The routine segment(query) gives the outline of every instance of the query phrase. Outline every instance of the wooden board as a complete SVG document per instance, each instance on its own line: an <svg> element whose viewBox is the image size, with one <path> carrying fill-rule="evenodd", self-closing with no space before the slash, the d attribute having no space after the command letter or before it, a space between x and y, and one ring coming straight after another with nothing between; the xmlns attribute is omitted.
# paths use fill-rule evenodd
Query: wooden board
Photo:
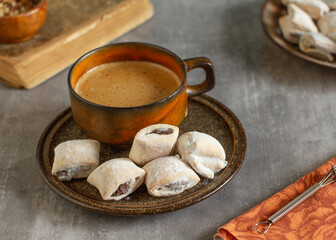
<svg viewBox="0 0 336 240"><path fill-rule="evenodd" d="M72 63L86 52L103 45L132 29L152 17L154 12L152 4L149 0L97 0L93 1L81 0L49 0L47 3L47 17L46 21L38 33L32 38L25 42L13 44L0 44L0 80L8 85L15 87L32 88L43 82Z"/></svg>

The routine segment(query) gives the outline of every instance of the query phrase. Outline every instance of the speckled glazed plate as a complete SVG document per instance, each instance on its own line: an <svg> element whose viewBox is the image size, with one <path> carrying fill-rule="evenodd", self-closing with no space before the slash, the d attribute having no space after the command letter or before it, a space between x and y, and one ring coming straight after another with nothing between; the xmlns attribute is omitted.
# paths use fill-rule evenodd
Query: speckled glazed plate
<svg viewBox="0 0 336 240"><path fill-rule="evenodd" d="M321 65L329 67L336 68L336 62L331 62L320 60L316 58L311 57L305 54L300 51L298 45L287 42L283 37L278 23L278 19L282 16L286 14L287 11L285 6L282 5L280 0L266 0L263 6L261 16L261 20L264 30L271 40L277 45L289 53L304 60Z"/></svg>
<svg viewBox="0 0 336 240"><path fill-rule="evenodd" d="M43 178L50 188L64 198L76 204L85 208L109 214L118 215L149 215L177 210L197 203L205 199L216 192L228 183L239 170L244 160L246 148L246 139L243 127L237 118L227 107L215 100L207 96L203 95L188 100L188 115L180 126L180 133L194 130L207 133L213 136L221 142L225 149L228 163L227 167L216 174L214 179L201 178L201 181L194 187L185 191L179 195L161 198L156 198L149 195L144 184L126 198L119 201L106 201L101 198L98 190L94 187L87 183L86 179L78 179L67 182L60 182L51 172L54 156L54 148L60 143L68 140L77 139L83 139L87 138L77 127L74 123L70 107L58 115L49 125L43 133L40 139L37 150L37 159L38 167ZM112 158L123 157L128 157L129 148L119 149L102 143L100 153L100 159L101 163Z"/></svg>

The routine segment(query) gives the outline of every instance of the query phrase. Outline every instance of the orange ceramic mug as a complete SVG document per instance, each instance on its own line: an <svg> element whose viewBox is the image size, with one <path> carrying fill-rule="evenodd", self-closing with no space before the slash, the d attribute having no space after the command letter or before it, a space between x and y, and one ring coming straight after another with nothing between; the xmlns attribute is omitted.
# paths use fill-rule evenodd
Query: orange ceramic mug
<svg viewBox="0 0 336 240"><path fill-rule="evenodd" d="M198 95L210 90L214 87L215 81L213 66L210 60L205 57L199 57L182 60L177 55L166 49L152 44L128 42L112 44L90 51L77 60L70 69L68 77L68 82L73 118L78 127L89 137L97 140L103 143L122 146L131 144L136 133L141 129L149 125L159 123L164 123L178 126L182 122L186 115L187 109L187 97ZM144 61L157 63L173 71L178 77L181 83L174 93L168 97L153 103L147 105L132 107L113 107L100 105L86 100L77 94L74 89L78 81L81 76L97 66L103 64L118 61ZM195 68L202 68L206 74L205 80L197 85L187 86L187 72Z"/></svg>

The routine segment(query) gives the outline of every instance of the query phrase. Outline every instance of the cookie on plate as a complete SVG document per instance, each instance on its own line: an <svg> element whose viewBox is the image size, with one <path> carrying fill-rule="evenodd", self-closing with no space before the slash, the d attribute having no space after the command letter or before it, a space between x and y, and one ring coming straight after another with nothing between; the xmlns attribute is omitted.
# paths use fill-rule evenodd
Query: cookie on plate
<svg viewBox="0 0 336 240"><path fill-rule="evenodd" d="M55 147L54 151L55 155L53 164L52 169L52 174L58 177L59 180L64 181L69 181L73 178L86 178L99 164L99 156L100 144L98 141L89 139L84 139L80 140L71 140L61 143Z"/></svg>
<svg viewBox="0 0 336 240"><path fill-rule="evenodd" d="M170 155L174 150L175 145L179 132L179 128L175 126L167 124L155 124L142 129L137 133L135 137L130 151L129 158L135 162L136 164L143 165L149 162L154 159L161 157Z"/></svg>
<svg viewBox="0 0 336 240"><path fill-rule="evenodd" d="M101 195L104 200L119 200L127 196L133 192L143 183L145 176L145 171L134 164L130 159L126 158L117 158L106 161L102 164L91 173L87 179L87 181L98 189Z"/></svg>
<svg viewBox="0 0 336 240"><path fill-rule="evenodd" d="M187 164L180 160L178 156L170 156L158 158L146 164L143 168L146 172L146 176L145 183L147 188L150 195L157 197L161 197L175 195L182 193L183 191L192 187L196 185L200 180L198 176Z"/></svg>
<svg viewBox="0 0 336 240"><path fill-rule="evenodd" d="M177 140L176 147L178 152L181 156L183 161L187 162L196 172L202 176L210 179L214 178L214 174L224 168L227 164L225 157L225 153L224 149L217 139L207 134L194 131L191 132L187 132L181 135Z"/></svg>

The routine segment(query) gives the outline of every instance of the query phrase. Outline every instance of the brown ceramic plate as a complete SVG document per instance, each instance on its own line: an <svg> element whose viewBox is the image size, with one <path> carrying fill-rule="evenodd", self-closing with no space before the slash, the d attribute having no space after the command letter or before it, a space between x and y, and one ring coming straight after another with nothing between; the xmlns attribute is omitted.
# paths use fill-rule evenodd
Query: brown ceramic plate
<svg viewBox="0 0 336 240"><path fill-rule="evenodd" d="M278 18L286 14L286 7L281 4L280 0L266 0L263 6L261 16L262 25L264 30L271 40L283 49L289 53L295 56L308 61L318 64L334 68L336 68L336 62L329 62L317 59L309 56L305 54L300 51L298 45L293 44L288 42L283 38L278 22Z"/></svg>
<svg viewBox="0 0 336 240"><path fill-rule="evenodd" d="M109 214L118 215L146 215L167 212L177 210L197 203L205 199L216 192L228 183L239 170L244 160L246 148L246 139L244 130L241 124L237 118L227 107L215 100L207 96L203 95L188 100L188 115L180 126L180 133L194 130L210 134L220 141L226 151L227 167L216 174L214 179L201 178L201 181L194 187L185 191L179 195L161 198L156 198L149 195L144 185L127 197L119 201L104 201L96 188L87 183L86 179L73 180L68 182L61 182L56 177L51 174L51 170L54 156L54 149L59 143L73 139L82 139L87 138L77 127L74 123L70 107L58 115L49 125L43 133L38 144L37 153L37 161L40 172L45 181L51 189L64 198L82 207ZM128 157L129 149L119 149L103 144L101 146L100 157L101 163L111 158L124 157Z"/></svg>

